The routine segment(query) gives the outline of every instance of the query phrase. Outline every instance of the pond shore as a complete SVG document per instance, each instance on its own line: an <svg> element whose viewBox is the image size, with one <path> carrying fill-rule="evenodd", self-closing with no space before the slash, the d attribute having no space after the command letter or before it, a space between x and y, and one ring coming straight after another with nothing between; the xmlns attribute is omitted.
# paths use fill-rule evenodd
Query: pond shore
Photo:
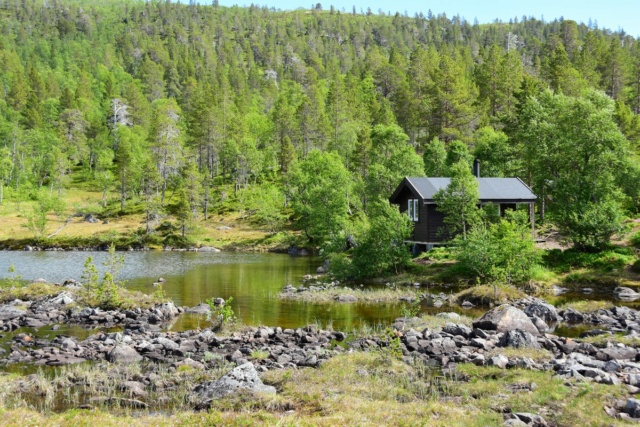
<svg viewBox="0 0 640 427"><path fill-rule="evenodd" d="M13 301L0 305L0 363L8 372L19 366L57 367L58 371L24 375L1 376L3 411L20 411L29 400L47 417L58 411L95 409L115 417L132 411L173 413L207 408L224 418L226 413L237 411L239 402L250 402L250 415L263 411L276 417L286 410L314 425L328 422L325 417L310 415L303 393L291 381L307 381L323 397L330 390L341 390L346 384L318 385L318 375L336 379L327 369L345 366L343 376L356 375L362 384L373 385L382 378L407 396L386 404L401 406L419 421L420 415L412 413L414 403L438 404L441 409L471 381L478 381L488 372L502 372L498 379L520 371L520 376L533 377L547 386L570 391L585 384L605 394L600 402L605 421L637 415L628 405L617 400L640 391L640 312L622 306L583 313L571 308L559 310L541 300L528 298L494 308L476 321L453 313L398 319L386 329L344 332L322 329L315 325L292 329L273 327L238 327L233 330L211 328L174 332L163 329L165 324L189 312L207 317L209 306L177 307L172 302L125 310L106 310L77 306L74 286L60 287L59 293L26 301ZM529 413L538 424L525 421L525 425L569 425L557 422L569 412L566 408L554 414L551 406L522 407L522 399L518 397L522 411L499 413L490 407L475 408L491 419L526 419ZM558 322L584 326L582 338L574 339L553 335L549 327ZM57 329L66 324L75 324L91 329L85 338L55 333ZM536 386L520 384L518 392L536 396ZM389 372L374 374L380 366L387 366ZM405 382L407 375L424 388ZM491 389L493 380L481 380ZM348 417L356 417L345 407Z"/></svg>

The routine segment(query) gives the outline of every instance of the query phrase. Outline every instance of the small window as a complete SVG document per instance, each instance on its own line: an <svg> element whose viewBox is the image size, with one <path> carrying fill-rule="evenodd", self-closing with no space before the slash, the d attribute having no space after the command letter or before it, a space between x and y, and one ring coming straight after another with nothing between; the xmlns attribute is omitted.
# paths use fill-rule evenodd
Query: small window
<svg viewBox="0 0 640 427"><path fill-rule="evenodd" d="M409 199L408 202L407 216L413 221L418 221L419 219L419 203L418 199Z"/></svg>

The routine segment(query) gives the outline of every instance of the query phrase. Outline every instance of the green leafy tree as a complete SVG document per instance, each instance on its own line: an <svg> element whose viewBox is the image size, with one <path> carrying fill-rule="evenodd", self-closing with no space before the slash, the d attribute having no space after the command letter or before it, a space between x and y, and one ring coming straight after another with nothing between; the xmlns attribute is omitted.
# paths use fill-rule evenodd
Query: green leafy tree
<svg viewBox="0 0 640 427"><path fill-rule="evenodd" d="M478 207L479 199L478 185L477 181L471 172L468 163L464 161L460 161L452 166L450 170L451 176L449 185L445 188L440 190L433 196L437 204L437 209L444 214L444 222L447 226L447 235L450 237L458 233L462 233L463 240L466 240L467 233L471 226L477 223L479 218L479 211Z"/></svg>
<svg viewBox="0 0 640 427"><path fill-rule="evenodd" d="M2 205L4 198L4 189L6 184L9 180L12 171L14 167L14 163L12 157L11 151L8 148L4 147L0 149L0 205Z"/></svg>
<svg viewBox="0 0 640 427"><path fill-rule="evenodd" d="M398 274L403 268L407 266L411 258L411 254L404 241L409 238L413 225L407 216L399 212L398 206L390 205L388 201L384 200L372 203L369 210L369 226L354 252L352 262L351 275L357 277L377 277L391 273Z"/></svg>
<svg viewBox="0 0 640 427"><path fill-rule="evenodd" d="M622 193L617 183L617 176L626 169L624 165L628 158L628 143L614 121L614 102L601 92L591 91L579 99L545 92L538 97L528 99L521 115L520 138L525 144L525 164L535 191L547 207L549 214L565 236L577 247L584 250L601 247L607 243L611 235L620 229L622 217Z"/></svg>
<svg viewBox="0 0 640 427"><path fill-rule="evenodd" d="M294 163L288 177L289 186L288 192L298 224L303 229L310 240L321 247L336 241L342 234L348 218L349 206L347 197L351 183L348 172L336 153L328 153L313 149L305 160Z"/></svg>
<svg viewBox="0 0 640 427"><path fill-rule="evenodd" d="M24 214L27 221L26 226L37 239L45 237L49 220L49 215L53 215L60 221L63 216L64 216L66 205L63 200L45 193L39 193L36 201L33 207Z"/></svg>
<svg viewBox="0 0 640 427"><path fill-rule="evenodd" d="M461 268L476 277L480 283L493 283L522 284L531 278L533 268L541 262L541 252L536 248L526 216L519 212L510 212L506 217L493 224L479 224L470 230L466 239L459 242L455 254Z"/></svg>
<svg viewBox="0 0 640 427"><path fill-rule="evenodd" d="M178 193L178 197L177 204L175 208L175 214L179 224L182 238L185 238L187 229L192 225L194 218L193 212L190 205L189 200L189 196L188 192L186 188L182 187Z"/></svg>
<svg viewBox="0 0 640 427"><path fill-rule="evenodd" d="M427 144L424 150L423 157L425 175L429 177L439 177L446 176L446 172L447 166L446 167L447 152L445 144L437 138L435 138Z"/></svg>
<svg viewBox="0 0 640 427"><path fill-rule="evenodd" d="M508 143L508 136L503 132L487 126L479 129L475 132L474 137L476 142L474 152L475 158L481 161L481 172L482 176L491 177L507 177L512 176L517 167L513 149Z"/></svg>
<svg viewBox="0 0 640 427"><path fill-rule="evenodd" d="M365 180L367 197L371 201L388 198L404 176L422 176L424 172L424 166L421 158L408 142L408 137L398 125L376 125L371 132L371 143L370 162Z"/></svg>

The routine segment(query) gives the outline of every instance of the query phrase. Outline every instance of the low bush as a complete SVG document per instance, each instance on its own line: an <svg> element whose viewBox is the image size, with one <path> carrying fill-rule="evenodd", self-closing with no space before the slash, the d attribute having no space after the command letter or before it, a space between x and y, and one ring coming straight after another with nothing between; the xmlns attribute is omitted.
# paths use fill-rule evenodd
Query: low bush
<svg viewBox="0 0 640 427"><path fill-rule="evenodd" d="M577 268L586 268L595 269L605 272L610 272L615 269L619 270L632 263L635 259L633 250L629 248L612 247L598 252L583 252L576 249L568 249L563 251L559 249L553 249L546 252L543 256L543 263L555 271L565 273Z"/></svg>
<svg viewBox="0 0 640 427"><path fill-rule="evenodd" d="M457 242L456 258L461 269L481 283L496 283L519 284L531 280L532 270L540 261L540 252L536 247L526 220L516 211L506 217L495 224L479 225L468 231L466 241L458 237Z"/></svg>

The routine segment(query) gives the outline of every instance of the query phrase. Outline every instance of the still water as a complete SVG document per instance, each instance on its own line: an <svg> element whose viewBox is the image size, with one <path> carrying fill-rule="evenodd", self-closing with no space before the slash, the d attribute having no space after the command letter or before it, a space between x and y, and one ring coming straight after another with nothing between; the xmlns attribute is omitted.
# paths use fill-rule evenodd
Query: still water
<svg viewBox="0 0 640 427"><path fill-rule="evenodd" d="M401 308L399 304L313 304L281 300L276 296L286 284L299 285L302 277L307 274L313 274L322 261L313 257L295 257L279 254L195 253L189 252L126 252L124 265L120 273L120 279L125 280L128 288L148 293L157 291L153 284L160 277L165 279L164 290L168 297L180 306L194 306L214 297L233 298L232 308L244 324L289 327L299 327L318 321L325 327L329 322L336 329L347 330L365 323L369 324L386 323L400 315ZM43 278L51 282L61 282L68 278L80 279L85 261L90 255L98 269L104 271L102 264L107 258L106 252L0 252L0 278L9 275L8 270L12 263L15 267L16 273L26 280Z"/></svg>

